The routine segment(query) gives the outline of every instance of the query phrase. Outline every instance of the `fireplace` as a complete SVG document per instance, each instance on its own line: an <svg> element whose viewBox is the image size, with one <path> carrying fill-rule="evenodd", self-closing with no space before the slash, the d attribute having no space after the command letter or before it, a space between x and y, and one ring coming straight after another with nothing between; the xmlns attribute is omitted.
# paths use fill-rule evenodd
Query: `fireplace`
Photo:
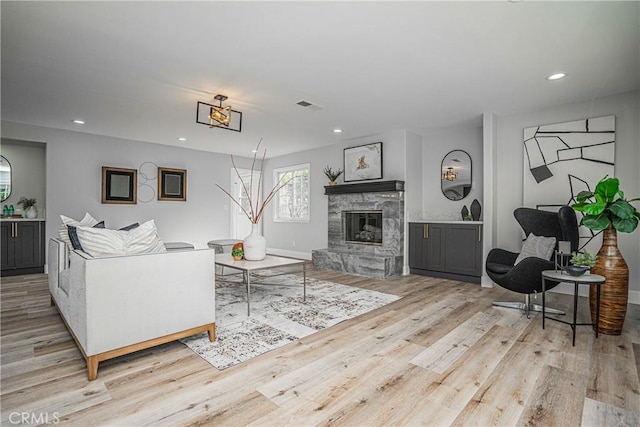
<svg viewBox="0 0 640 427"><path fill-rule="evenodd" d="M384 279L402 274L404 263L404 181L378 181L324 187L328 198L328 236L326 249L314 249L312 253L313 263L317 268Z"/></svg>
<svg viewBox="0 0 640 427"><path fill-rule="evenodd" d="M342 211L343 235L344 241L348 243L375 245L382 245L383 229L382 211Z"/></svg>

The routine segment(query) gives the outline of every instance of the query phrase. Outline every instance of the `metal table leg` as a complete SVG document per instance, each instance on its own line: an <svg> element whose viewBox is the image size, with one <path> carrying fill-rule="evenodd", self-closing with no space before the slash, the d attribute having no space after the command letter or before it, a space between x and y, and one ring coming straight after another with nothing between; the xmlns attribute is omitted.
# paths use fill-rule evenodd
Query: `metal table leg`
<svg viewBox="0 0 640 427"><path fill-rule="evenodd" d="M545 293L546 287L546 281L544 277L542 279L542 328L545 329L545 307L546 309L545 301L545 297L546 291Z"/></svg>
<svg viewBox="0 0 640 427"><path fill-rule="evenodd" d="M248 318L250 315L250 274L247 270L246 274L246 278L247 294L247 312Z"/></svg>
<svg viewBox="0 0 640 427"><path fill-rule="evenodd" d="M578 294L578 281L574 282L574 304L573 323L572 327L573 331L573 336L572 345L575 346L576 329L577 323L577 314Z"/></svg>
<svg viewBox="0 0 640 427"><path fill-rule="evenodd" d="M597 284L597 296L596 317L596 338L598 338L599 330L600 307L600 306L601 284Z"/></svg>

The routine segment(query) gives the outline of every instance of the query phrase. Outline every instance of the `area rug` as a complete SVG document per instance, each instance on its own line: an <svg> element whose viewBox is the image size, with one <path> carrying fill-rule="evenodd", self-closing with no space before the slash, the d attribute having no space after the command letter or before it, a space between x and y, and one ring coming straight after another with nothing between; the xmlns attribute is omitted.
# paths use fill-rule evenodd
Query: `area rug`
<svg viewBox="0 0 640 427"><path fill-rule="evenodd" d="M216 277L216 342L210 342L206 333L180 340L188 347L219 370L225 369L328 327L390 303L400 298L399 296L307 278L307 300L303 301L302 277L290 274L273 276L267 275L252 280L251 293L251 316L247 317L246 290L240 275ZM265 284L253 286L256 281Z"/></svg>

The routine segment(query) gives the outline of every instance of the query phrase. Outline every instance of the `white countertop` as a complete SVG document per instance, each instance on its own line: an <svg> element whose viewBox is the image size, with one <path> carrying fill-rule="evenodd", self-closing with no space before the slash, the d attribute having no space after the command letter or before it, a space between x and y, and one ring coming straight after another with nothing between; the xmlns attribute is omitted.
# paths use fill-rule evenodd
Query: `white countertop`
<svg viewBox="0 0 640 427"><path fill-rule="evenodd" d="M0 220L3 222L12 222L19 221L17 222L26 221L45 221L45 218L31 218L33 219L27 218L17 218L1 217Z"/></svg>
<svg viewBox="0 0 640 427"><path fill-rule="evenodd" d="M460 221L452 220L430 220L425 219L421 220L411 220L408 222L413 223L432 223L453 224L470 224L472 225L477 224L483 224L483 221L466 221L458 220Z"/></svg>

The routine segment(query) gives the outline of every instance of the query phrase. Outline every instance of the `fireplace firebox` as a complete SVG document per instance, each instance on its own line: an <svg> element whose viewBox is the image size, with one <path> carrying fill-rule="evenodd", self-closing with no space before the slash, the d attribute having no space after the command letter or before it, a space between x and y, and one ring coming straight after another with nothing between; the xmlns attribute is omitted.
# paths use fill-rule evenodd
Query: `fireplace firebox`
<svg viewBox="0 0 640 427"><path fill-rule="evenodd" d="M343 237L345 242L350 243L366 244L371 245L382 245L383 227L382 214L382 210L376 211L369 210L367 211L343 211Z"/></svg>

